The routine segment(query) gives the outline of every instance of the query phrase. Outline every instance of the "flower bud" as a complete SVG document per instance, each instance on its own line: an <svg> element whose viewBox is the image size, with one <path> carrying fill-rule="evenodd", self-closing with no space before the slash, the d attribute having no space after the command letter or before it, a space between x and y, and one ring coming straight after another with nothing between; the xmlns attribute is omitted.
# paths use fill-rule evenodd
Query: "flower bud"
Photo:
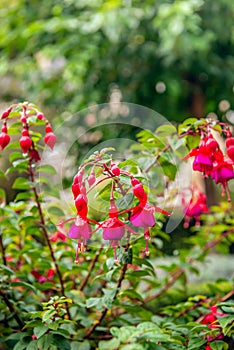
<svg viewBox="0 0 234 350"><path fill-rule="evenodd" d="M32 144L32 140L31 139L28 135L28 131L27 129L23 129L22 133L22 137L21 137L19 142L20 144L21 150L22 148L23 153L27 153L30 148Z"/></svg>
<svg viewBox="0 0 234 350"><path fill-rule="evenodd" d="M92 170L87 180L90 187L95 183L96 179L94 171Z"/></svg>
<svg viewBox="0 0 234 350"><path fill-rule="evenodd" d="M1 118L2 119L4 119L8 117L12 109L13 108L8 108L7 110L2 113Z"/></svg>
<svg viewBox="0 0 234 350"><path fill-rule="evenodd" d="M216 151L219 147L218 143L215 139L211 137L210 139L209 137L206 143L206 149L210 152L212 153Z"/></svg>
<svg viewBox="0 0 234 350"><path fill-rule="evenodd" d="M228 147L227 150L227 154L230 159L234 162L234 145L232 145Z"/></svg>
<svg viewBox="0 0 234 350"><path fill-rule="evenodd" d="M37 119L40 120L44 120L45 118L44 119L44 114L40 112L39 111L36 115Z"/></svg>
<svg viewBox="0 0 234 350"><path fill-rule="evenodd" d="M231 146L234 146L234 137L230 137L226 139L226 146L227 148Z"/></svg>
<svg viewBox="0 0 234 350"><path fill-rule="evenodd" d="M87 207L87 203L83 194L79 194L76 199L75 201L75 205L77 210L77 213L83 218L87 216L88 209Z"/></svg>
<svg viewBox="0 0 234 350"><path fill-rule="evenodd" d="M140 181L135 178L132 178L131 181L132 186L134 186L140 184L141 184Z"/></svg>
<svg viewBox="0 0 234 350"><path fill-rule="evenodd" d="M115 176L119 176L120 175L120 171L119 167L117 167L114 163L111 167L111 171Z"/></svg>
<svg viewBox="0 0 234 350"><path fill-rule="evenodd" d="M2 127L2 133L0 135L0 146L3 151L4 149L7 145L8 145L10 141L10 137L7 133L7 128L5 124Z"/></svg>
<svg viewBox="0 0 234 350"><path fill-rule="evenodd" d="M45 144L49 146L51 149L52 151L54 147L56 142L56 135L51 131L48 132L46 131L47 132L44 138L44 140ZM52 131L51 127L50 128Z"/></svg>

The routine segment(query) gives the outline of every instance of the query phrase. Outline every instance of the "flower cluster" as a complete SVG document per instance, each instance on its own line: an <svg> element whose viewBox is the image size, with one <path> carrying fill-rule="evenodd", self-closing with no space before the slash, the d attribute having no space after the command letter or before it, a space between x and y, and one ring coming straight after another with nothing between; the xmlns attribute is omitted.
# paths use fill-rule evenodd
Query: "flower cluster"
<svg viewBox="0 0 234 350"><path fill-rule="evenodd" d="M117 263L117 251L121 240L126 232L126 240L129 241L131 234L135 235L139 234L134 229L134 227L142 227L144 230L144 238L146 243L145 252L145 256L149 255L148 243L150 239L150 227L154 226L156 222L154 215L156 211L169 216L169 213L159 208L148 203L148 197L141 181L136 178L131 174L126 171L121 169L114 163L109 164L98 162L92 168L90 174L85 177L84 172L85 165L78 171L73 180L72 189L77 215L75 218L67 220L60 224L60 232L66 221L75 220L68 231L68 237L78 241L76 252L76 256L75 263L78 263L78 252L86 250L87 240L90 239L92 234L98 231L102 231L102 237L104 241L109 241L110 245L114 250L114 258ZM98 222L88 217L88 192L102 182L108 180L112 183L109 195L109 203L108 216L102 221ZM133 195L133 206L125 209L121 211L116 204L116 198L124 197L130 190ZM130 179L130 186L127 188L123 187L125 182L121 183L121 176ZM96 179L95 170L95 166L102 169L102 175Z"/></svg>
<svg viewBox="0 0 234 350"><path fill-rule="evenodd" d="M210 313L209 313L202 318L201 322L203 325L207 325L210 329L216 330L216 334L213 336L207 335L207 340L209 343L215 340L219 340L224 338L224 336L220 328L220 325L217 317L222 317L227 316L223 313L218 312L218 309L216 305L212 305L214 306L210 307ZM209 344L208 344L206 348L207 350L212 348L210 346Z"/></svg>
<svg viewBox="0 0 234 350"><path fill-rule="evenodd" d="M10 143L10 137L8 133L8 129L7 124L9 119L19 119L22 127L21 133L21 137L19 141L20 147L23 153L24 154L28 154L30 159L36 162L40 160L40 157L35 144L32 137L32 133L30 129L33 124L37 121L42 121L46 124L45 129L46 135L45 133L44 140L45 144L49 146L52 150L56 142L56 137L48 120L44 116L37 108L26 103L21 104L15 104L10 107L5 111L2 114L0 119L3 120L2 131L0 135L0 149L4 150L6 146Z"/></svg>
<svg viewBox="0 0 234 350"><path fill-rule="evenodd" d="M198 147L191 150L187 156L182 159L184 160L194 156L193 165L193 170L201 172L206 177L210 176L214 180L216 184L221 184L222 188L222 195L224 196L225 192L227 193L228 201L230 201L230 195L228 185L228 181L234 178L234 173L233 169L234 161L234 138L229 130L223 130L226 134L226 139L227 155L225 156L222 151L217 140L213 136L209 129L209 124L206 130L202 129L201 139Z"/></svg>

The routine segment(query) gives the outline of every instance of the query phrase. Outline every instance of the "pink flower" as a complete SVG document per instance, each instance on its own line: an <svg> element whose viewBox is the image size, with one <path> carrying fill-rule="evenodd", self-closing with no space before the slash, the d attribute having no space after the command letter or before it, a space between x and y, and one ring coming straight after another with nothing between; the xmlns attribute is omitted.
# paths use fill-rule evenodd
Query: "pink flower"
<svg viewBox="0 0 234 350"><path fill-rule="evenodd" d="M190 222L192 218L195 218L196 222L195 224L196 226L200 226L200 217L202 213L210 212L206 204L207 200L206 195L196 188L192 188L192 197L189 203L185 208L183 211L185 214L184 228L188 228ZM182 201L183 204L185 204L184 198Z"/></svg>
<svg viewBox="0 0 234 350"><path fill-rule="evenodd" d="M89 225L87 221L87 219L85 219L78 215L75 221L75 222L71 227L68 234L68 237L74 239L89 239L91 236L91 230Z"/></svg>
<svg viewBox="0 0 234 350"><path fill-rule="evenodd" d="M220 183L222 187L222 195L223 197L226 191L228 197L228 201L230 201L231 200L228 185L228 181L234 178L234 173L232 164L228 161L223 160L219 161L216 161L213 169L211 175L214 180L216 184Z"/></svg>
<svg viewBox="0 0 234 350"><path fill-rule="evenodd" d="M156 221L154 217L155 208L147 203L146 204L142 209L140 206L132 213L134 214L130 216L130 220L134 227L151 227L155 225Z"/></svg>
<svg viewBox="0 0 234 350"><path fill-rule="evenodd" d="M110 218L103 222L101 226L103 230L103 239L106 240L121 240L124 234L124 228L125 224L122 222L116 217L112 218Z"/></svg>
<svg viewBox="0 0 234 350"><path fill-rule="evenodd" d="M91 237L92 232L90 227L88 223L88 219L80 216L79 214L75 220L75 222L70 228L68 235L69 238L78 240L77 246L76 253L75 263L78 264L79 260L79 251L83 252L86 251L87 244L87 240Z"/></svg>

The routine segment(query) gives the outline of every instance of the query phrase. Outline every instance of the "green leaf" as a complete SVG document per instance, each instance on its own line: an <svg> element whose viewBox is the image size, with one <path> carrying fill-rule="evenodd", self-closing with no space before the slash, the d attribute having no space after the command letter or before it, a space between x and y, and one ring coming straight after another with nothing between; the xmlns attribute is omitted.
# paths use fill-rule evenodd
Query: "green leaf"
<svg viewBox="0 0 234 350"><path fill-rule="evenodd" d="M131 299L137 299L141 301L143 301L143 299L141 295L134 290L132 289L129 289L125 290L118 295L120 296L124 296L122 297L126 296L130 298Z"/></svg>
<svg viewBox="0 0 234 350"><path fill-rule="evenodd" d="M64 213L62 209L56 206L52 206L48 208L48 212L53 215L61 217L65 216L64 215Z"/></svg>
<svg viewBox="0 0 234 350"><path fill-rule="evenodd" d="M22 177L18 177L14 182L12 186L13 189L24 190L29 190L31 187L27 179Z"/></svg>
<svg viewBox="0 0 234 350"><path fill-rule="evenodd" d="M176 133L177 131L176 127L171 124L167 123L169 124L162 125L156 129L156 134L159 138L160 137L170 136Z"/></svg>
<svg viewBox="0 0 234 350"><path fill-rule="evenodd" d="M0 188L0 204L1 202L5 204L6 200L6 194L4 190L5 189Z"/></svg>
<svg viewBox="0 0 234 350"><path fill-rule="evenodd" d="M53 308L53 310L48 310L42 313L43 314L42 319L43 322L45 322L51 318L52 316L56 314L56 312Z"/></svg>
<svg viewBox="0 0 234 350"><path fill-rule="evenodd" d="M53 338L52 334L44 334L38 341L38 348L40 348L44 350L48 350L50 346L51 346L53 342Z"/></svg>
<svg viewBox="0 0 234 350"><path fill-rule="evenodd" d="M11 282L11 286L22 286L32 290L33 292L37 293L37 290L33 285L26 282L22 282L22 281L20 282Z"/></svg>
<svg viewBox="0 0 234 350"><path fill-rule="evenodd" d="M212 349L213 350L227 350L229 348L228 344L220 340L216 340L218 341L212 341L210 344L210 345Z"/></svg>
<svg viewBox="0 0 234 350"><path fill-rule="evenodd" d="M0 171L0 177L4 178L5 180L6 178L6 174L5 176L4 172Z"/></svg>
<svg viewBox="0 0 234 350"><path fill-rule="evenodd" d="M61 335L53 334L53 345L57 346L59 349L66 350L71 350L71 348L69 340L68 340L62 336ZM44 348L42 349L44 350Z"/></svg>
<svg viewBox="0 0 234 350"><path fill-rule="evenodd" d="M144 346L140 344L135 343L133 344L128 344L121 347L121 350L145 350L145 347Z"/></svg>
<svg viewBox="0 0 234 350"><path fill-rule="evenodd" d="M8 267L2 264L0 264L0 269L4 270L5 273L9 275L9 276L14 275L15 272Z"/></svg>
<svg viewBox="0 0 234 350"><path fill-rule="evenodd" d="M71 350L90 350L91 348L91 347L88 341L87 340L83 342L76 342L76 341L71 343Z"/></svg>
<svg viewBox="0 0 234 350"><path fill-rule="evenodd" d="M17 152L12 152L9 157L9 161L12 163L14 161L19 159L20 158L22 160L26 160L21 158L23 158L22 153L22 152L15 151Z"/></svg>
<svg viewBox="0 0 234 350"><path fill-rule="evenodd" d="M120 343L119 339L115 338L110 339L112 340L106 341L100 341L98 344L100 350L114 350L119 348Z"/></svg>
<svg viewBox="0 0 234 350"><path fill-rule="evenodd" d="M37 342L38 344L38 342L34 340L30 342L27 347L26 350L38 350Z"/></svg>
<svg viewBox="0 0 234 350"><path fill-rule="evenodd" d="M57 173L56 169L52 166L48 164L44 165L41 165L37 167L37 172L41 172L53 175L56 174L57 174Z"/></svg>
<svg viewBox="0 0 234 350"><path fill-rule="evenodd" d="M86 302L86 307L89 308L90 308L99 304L100 302L100 298L89 298Z"/></svg>
<svg viewBox="0 0 234 350"><path fill-rule="evenodd" d="M48 327L44 325L41 325L34 328L34 333L36 336L38 340L43 334L45 334L48 330L49 328Z"/></svg>

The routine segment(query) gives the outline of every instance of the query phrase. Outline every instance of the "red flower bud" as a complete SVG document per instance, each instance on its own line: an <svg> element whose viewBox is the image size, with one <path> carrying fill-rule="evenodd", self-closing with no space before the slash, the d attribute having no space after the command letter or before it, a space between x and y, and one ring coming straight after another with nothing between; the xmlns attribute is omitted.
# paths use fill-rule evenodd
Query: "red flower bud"
<svg viewBox="0 0 234 350"><path fill-rule="evenodd" d="M234 146L234 137L230 137L226 139L226 146L227 148L231 146Z"/></svg>
<svg viewBox="0 0 234 350"><path fill-rule="evenodd" d="M2 113L1 118L2 119L4 119L8 117L12 109L13 108L8 108L7 110Z"/></svg>
<svg viewBox="0 0 234 350"><path fill-rule="evenodd" d="M77 210L77 213L83 218L85 217L86 218L88 210L87 203L87 202L83 194L79 194L76 199L75 201L75 205Z"/></svg>
<svg viewBox="0 0 234 350"><path fill-rule="evenodd" d="M135 178L132 178L131 181L132 186L134 186L140 184L140 181Z"/></svg>
<svg viewBox="0 0 234 350"><path fill-rule="evenodd" d="M42 120L46 119L44 118L44 114L40 112L38 112L36 116L37 118L37 119Z"/></svg>
<svg viewBox="0 0 234 350"><path fill-rule="evenodd" d="M232 145L228 147L227 150L227 154L230 159L234 162L234 145Z"/></svg>
<svg viewBox="0 0 234 350"><path fill-rule="evenodd" d="M50 124L47 124L45 128L46 133L52 132L52 128Z"/></svg>
<svg viewBox="0 0 234 350"><path fill-rule="evenodd" d="M30 148L32 144L32 141L29 136L26 135L27 130L23 130L22 135L23 135L20 140L19 143L20 141L20 146L23 152L23 153L27 153Z"/></svg>
<svg viewBox="0 0 234 350"><path fill-rule="evenodd" d="M111 168L112 173L116 176L119 176L120 175L120 171L119 167L117 167L114 163L111 167Z"/></svg>
<svg viewBox="0 0 234 350"><path fill-rule="evenodd" d="M6 133L8 132L1 131L3 132L0 135L0 146L3 151L4 149L7 145L8 145L10 141L10 136ZM5 130L8 131L7 130L6 126L4 130Z"/></svg>
<svg viewBox="0 0 234 350"><path fill-rule="evenodd" d="M90 186L91 186L95 183L96 179L94 171L92 169L92 171L89 176L87 180L89 185Z"/></svg>
<svg viewBox="0 0 234 350"><path fill-rule="evenodd" d="M47 132L44 138L44 141L46 145L48 145L53 151L54 146L56 142L56 135L52 132ZM51 127L50 128L52 131Z"/></svg>
<svg viewBox="0 0 234 350"><path fill-rule="evenodd" d="M213 138L209 138L206 143L206 147L208 151L212 153L216 151L219 147L218 142Z"/></svg>
<svg viewBox="0 0 234 350"><path fill-rule="evenodd" d="M26 123L26 119L27 120L25 115L23 115L20 119L20 120L23 124Z"/></svg>
<svg viewBox="0 0 234 350"><path fill-rule="evenodd" d="M29 151L29 155L30 159L35 161L36 162L41 160L40 156L37 150L33 149L32 149Z"/></svg>

